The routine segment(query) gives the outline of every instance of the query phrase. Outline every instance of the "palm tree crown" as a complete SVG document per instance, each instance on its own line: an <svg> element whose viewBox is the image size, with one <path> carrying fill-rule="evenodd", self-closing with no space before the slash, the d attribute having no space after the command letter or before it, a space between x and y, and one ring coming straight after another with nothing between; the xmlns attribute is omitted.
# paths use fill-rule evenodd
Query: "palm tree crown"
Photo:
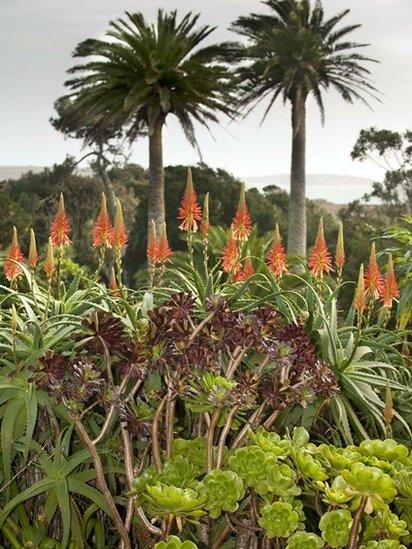
<svg viewBox="0 0 412 549"><path fill-rule="evenodd" d="M156 26L148 24L141 13L126 13L126 18L111 22L106 40L89 39L79 44L74 53L74 57L93 58L88 62L72 67L69 72L77 76L65 83L80 100L78 104L92 118L103 114L121 124L128 124L128 131L131 139L144 130L152 133L158 120L164 120L168 114L174 114L178 119L190 143L196 145L193 123L194 119L207 126L209 122L217 122L217 111L233 116L231 76L223 61L227 55L229 44L224 43L198 49L199 44L213 32L214 28L205 26L195 29L199 16L188 13L179 23L176 11L165 13L159 9Z"/></svg>
<svg viewBox="0 0 412 549"><path fill-rule="evenodd" d="M313 94L324 115L322 92L332 87L340 93L344 100L352 103L355 99L366 102L365 95L372 94L375 90L369 79L370 72L362 63L373 60L360 54L357 50L368 45L346 40L346 36L362 25L356 24L335 28L350 11L346 10L326 20L322 3L318 0L312 8L310 0L266 0L264 3L275 12L268 14L253 14L239 17L231 27L249 40L238 52L250 63L239 68L238 73L243 89L242 101L253 105L269 96L270 100L265 113L265 117L276 100L280 95L284 101L294 101L298 90L305 96Z"/></svg>

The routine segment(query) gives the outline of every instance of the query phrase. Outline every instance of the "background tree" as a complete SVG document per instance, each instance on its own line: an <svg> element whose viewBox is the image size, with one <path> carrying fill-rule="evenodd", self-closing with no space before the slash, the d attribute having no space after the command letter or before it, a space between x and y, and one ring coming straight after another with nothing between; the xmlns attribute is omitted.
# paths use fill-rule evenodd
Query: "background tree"
<svg viewBox="0 0 412 549"><path fill-rule="evenodd" d="M371 127L370 129L362 129L351 153L352 159L361 161L370 160L385 169L384 183L374 182L372 192L365 196L366 200L373 198L378 198L387 206L393 217L397 217L401 212L412 215L412 131L407 130L403 133Z"/></svg>
<svg viewBox="0 0 412 549"><path fill-rule="evenodd" d="M108 124L119 128L127 126L127 135L132 141L143 132L147 132L149 137L149 164L148 219L154 219L159 229L165 218L162 131L168 115L172 114L177 117L189 142L196 147L194 120L207 127L210 122L217 122L217 113L224 113L233 117L234 111L230 105L233 87L230 72L223 62L231 49L228 44L211 45L200 49L199 45L213 32L214 28L207 26L196 28L199 16L188 13L178 22L176 11L168 13L159 10L156 25L150 25L141 13L126 13L126 18L111 22L105 40L89 39L79 44L73 56L85 60L68 71L76 76L66 83L79 110L92 125L104 115Z"/></svg>
<svg viewBox="0 0 412 549"><path fill-rule="evenodd" d="M76 101L65 96L60 98L55 102L54 107L57 113L57 117L50 119L53 127L68 137L82 140L84 148L92 148L75 163L78 164L89 157L94 157L95 161L92 163L92 167L100 177L102 181L107 199L108 209L113 220L115 211L115 195L112 183L108 174L108 168L122 152L121 147L117 141L121 138L122 131L109 123L109 117L103 115L97 119L95 118L89 122L87 113L83 112L80 106L76 105Z"/></svg>
<svg viewBox="0 0 412 549"><path fill-rule="evenodd" d="M366 45L348 41L347 36L361 25L337 26L351 10L346 10L330 18L325 18L323 7L320 0L311 5L310 0L265 0L264 4L272 10L267 14L252 14L239 17L231 27L247 39L244 45L239 45L238 56L245 61L236 72L241 85L241 103L251 109L266 98L270 100L264 113L264 119L279 96L292 106L292 146L288 246L288 253L305 256L306 250L305 156L306 150L306 102L309 95L313 95L324 118L322 93L332 87L349 103L359 100L365 102L365 95L372 93L374 89L369 80L369 72L363 62L372 60L358 53L359 48Z"/></svg>

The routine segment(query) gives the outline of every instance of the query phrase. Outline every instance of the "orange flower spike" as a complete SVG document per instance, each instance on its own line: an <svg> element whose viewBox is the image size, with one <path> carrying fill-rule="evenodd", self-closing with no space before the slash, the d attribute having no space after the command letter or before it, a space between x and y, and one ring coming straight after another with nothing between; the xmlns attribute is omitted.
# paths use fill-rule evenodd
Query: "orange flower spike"
<svg viewBox="0 0 412 549"><path fill-rule="evenodd" d="M157 239L156 230L156 226L154 221L152 218L150 225L148 236L147 251L147 258L150 264L154 265L158 262L159 252L159 244Z"/></svg>
<svg viewBox="0 0 412 549"><path fill-rule="evenodd" d="M120 200L116 197L116 204L115 217L114 222L113 235L111 239L111 243L112 247L118 251L126 247L128 243L128 237L124 221L123 214L122 206Z"/></svg>
<svg viewBox="0 0 412 549"><path fill-rule="evenodd" d="M321 217L319 221L318 233L308 261L308 265L313 276L317 278L322 278L325 273L329 273L332 269L332 263L331 258L324 235L323 218Z"/></svg>
<svg viewBox="0 0 412 549"><path fill-rule="evenodd" d="M11 282L19 278L22 274L22 269L20 265L24 262L24 258L19 244L17 231L16 227L13 227L13 233L11 245L7 253L6 258L4 265L4 270L6 278Z"/></svg>
<svg viewBox="0 0 412 549"><path fill-rule="evenodd" d="M62 246L66 245L70 243L69 235L71 230L69 220L65 210L64 198L63 193L60 193L59 204L57 212L51 224L50 237L52 241L53 246Z"/></svg>
<svg viewBox="0 0 412 549"><path fill-rule="evenodd" d="M205 238L206 238L209 232L211 227L209 217L209 194L208 192L205 196L204 201L202 218L200 226L200 231L204 239Z"/></svg>
<svg viewBox="0 0 412 549"><path fill-rule="evenodd" d="M358 280L354 295L353 304L354 309L358 312L358 318L360 318L366 306L366 297L364 277L364 267L362 263L359 270Z"/></svg>
<svg viewBox="0 0 412 549"><path fill-rule="evenodd" d="M107 207L106 198L104 193L102 193L100 211L98 216L96 220L92 231L93 241L93 247L110 247L113 240L114 234L114 230L110 220L110 218Z"/></svg>
<svg viewBox="0 0 412 549"><path fill-rule="evenodd" d="M231 229L225 248L224 248L222 261L223 265L223 270L228 273L237 273L239 266L239 251L236 239L234 237Z"/></svg>
<svg viewBox="0 0 412 549"><path fill-rule="evenodd" d="M49 283L54 273L55 268L54 261L54 254L53 243L51 238L50 236L48 243L47 251L44 266L44 270L49 281Z"/></svg>
<svg viewBox="0 0 412 549"><path fill-rule="evenodd" d="M343 228L343 224L340 220L338 232L337 242L334 261L337 269L338 276L341 277L343 269L345 262L344 236Z"/></svg>
<svg viewBox="0 0 412 549"><path fill-rule="evenodd" d="M375 244L376 243L372 242L370 250L370 255L368 265L365 274L365 286L367 295L373 299L377 300L381 294L383 289L383 282L382 277L379 266L377 261L376 254Z"/></svg>
<svg viewBox="0 0 412 549"><path fill-rule="evenodd" d="M283 272L287 270L286 253L281 238L278 224L276 222L275 229L275 233L273 243L267 257L267 264L269 269L276 278L281 278L283 273Z"/></svg>
<svg viewBox="0 0 412 549"><path fill-rule="evenodd" d="M398 286L394 271L393 263L392 254L389 254L386 273L381 293L381 298L383 302L383 306L388 309L391 309L393 300L399 297L399 293Z"/></svg>
<svg viewBox="0 0 412 549"><path fill-rule="evenodd" d="M242 184L239 201L236 212L234 218L232 222L232 231L234 240L246 241L251 233L252 225L252 221L247 205L245 195L245 190Z"/></svg>
<svg viewBox="0 0 412 549"><path fill-rule="evenodd" d="M158 262L161 264L171 261L172 251L170 248L167 235L166 223L163 223L161 231L158 242Z"/></svg>
<svg viewBox="0 0 412 549"><path fill-rule="evenodd" d="M30 239L29 250L28 261L30 268L34 270L37 265L38 261L38 256L36 240L35 234L33 229L31 227L30 234Z"/></svg>
<svg viewBox="0 0 412 549"><path fill-rule="evenodd" d="M201 221L202 217L201 209L198 203L196 192L194 188L191 170L189 166L187 173L187 180L185 192L179 209L178 218L181 222L179 228L184 231L195 233L198 229L198 222Z"/></svg>

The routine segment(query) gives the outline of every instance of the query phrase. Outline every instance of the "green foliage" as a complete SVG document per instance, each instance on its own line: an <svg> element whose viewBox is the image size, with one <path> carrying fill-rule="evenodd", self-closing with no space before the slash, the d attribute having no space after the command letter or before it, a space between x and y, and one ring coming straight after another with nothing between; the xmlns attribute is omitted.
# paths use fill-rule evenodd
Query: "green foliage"
<svg viewBox="0 0 412 549"><path fill-rule="evenodd" d="M238 501L242 499L245 493L242 479L233 471L223 471L215 470L206 475L202 481L198 489L200 494L207 497L205 508L208 512L211 518L215 519L219 517L223 511L234 513L238 507Z"/></svg>
<svg viewBox="0 0 412 549"><path fill-rule="evenodd" d="M190 489L184 489L177 487L164 485L157 483L152 486L147 486L146 492L143 496L144 502L150 515L154 517L163 517L165 518L171 514L175 516L184 517L188 516L199 517L204 513L201 510L205 503L205 497L199 497L196 492Z"/></svg>
<svg viewBox="0 0 412 549"><path fill-rule="evenodd" d="M295 511L290 503L284 502L276 502L272 504L263 506L261 510L261 516L258 521L260 526L266 530L266 533L269 539L277 537L288 537L298 528L299 522L299 514Z"/></svg>
<svg viewBox="0 0 412 549"><path fill-rule="evenodd" d="M353 520L350 511L343 509L330 511L322 515L319 524L323 539L332 547L337 548L347 545Z"/></svg>
<svg viewBox="0 0 412 549"><path fill-rule="evenodd" d="M197 549L197 545L191 541L187 540L182 542L177 536L171 535L164 541L159 542L155 544L155 549Z"/></svg>
<svg viewBox="0 0 412 549"><path fill-rule="evenodd" d="M285 549L321 549L324 544L321 538L314 533L302 532L297 532L290 537L289 538Z"/></svg>

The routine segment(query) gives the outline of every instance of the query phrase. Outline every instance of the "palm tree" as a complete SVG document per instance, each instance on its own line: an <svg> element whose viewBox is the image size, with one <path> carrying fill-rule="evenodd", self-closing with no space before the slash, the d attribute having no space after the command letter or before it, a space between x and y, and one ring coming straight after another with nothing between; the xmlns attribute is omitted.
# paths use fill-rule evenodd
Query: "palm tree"
<svg viewBox="0 0 412 549"><path fill-rule="evenodd" d="M156 25L149 25L141 13L126 13L126 18L111 22L105 40L89 39L79 44L74 53L74 57L86 58L85 62L75 66L68 71L76 77L65 82L80 111L91 122L104 116L109 126L125 127L129 138L133 141L138 135L149 134L149 175L148 220L154 220L159 231L165 219L163 154L162 133L168 115L172 114L176 116L189 142L197 148L194 124L195 120L206 127L212 122L217 122L217 113L223 113L233 117L232 77L225 62L231 50L229 43L222 43L201 48L197 47L213 32L214 28L206 26L195 29L199 16L188 13L178 22L176 10L166 14L159 9Z"/></svg>
<svg viewBox="0 0 412 549"><path fill-rule="evenodd" d="M238 58L244 61L237 71L241 89L241 104L250 106L250 110L267 97L269 102L264 113L264 120L277 99L281 97L284 103L290 101L292 113L292 145L288 231L288 254L306 255L305 151L306 147L306 100L311 93L317 102L323 121L324 113L322 93L332 87L349 103L360 100L367 104L365 97L376 91L369 79L370 72L363 64L367 61L374 61L358 53L358 48L368 45L348 41L347 35L361 26L356 24L336 28L350 10L346 10L326 20L321 1L317 0L312 7L310 0L265 0L264 4L272 11L267 14L251 14L239 17L233 24L231 28L247 39L244 44L239 45Z"/></svg>

